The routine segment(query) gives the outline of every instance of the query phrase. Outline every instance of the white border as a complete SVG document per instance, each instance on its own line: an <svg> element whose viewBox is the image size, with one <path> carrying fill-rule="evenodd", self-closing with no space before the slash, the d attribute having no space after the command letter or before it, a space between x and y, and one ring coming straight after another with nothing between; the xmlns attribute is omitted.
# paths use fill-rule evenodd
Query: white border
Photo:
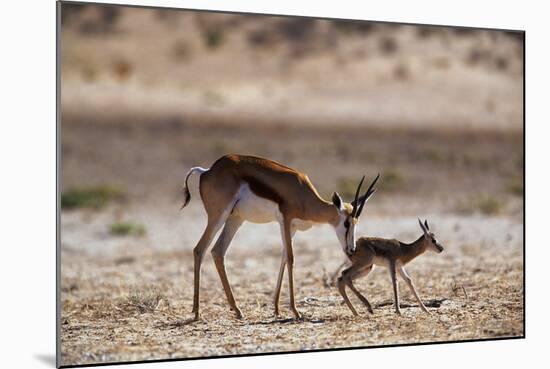
<svg viewBox="0 0 550 369"><path fill-rule="evenodd" d="M0 337L3 355L0 359L3 367L52 367L55 350L55 46L55 1L34 0L30 1L12 1L2 4L0 27L2 37L1 76L2 99L0 121L0 166L2 175L1 208L2 284ZM534 362L545 357L548 322L546 261L550 259L544 206L550 204L548 196L550 186L547 166L549 129L548 114L548 72L550 65L545 8L537 3L492 1L382 1L371 2L342 0L334 2L291 1L287 0L253 1L123 1L118 3L314 16L514 29L527 30L527 174L527 338L522 340L438 345L224 359L146 364L139 367L172 368L274 368L297 365L324 368L345 365L378 366L382 365L414 367L444 366L449 368L478 367L521 367L527 360Z"/></svg>

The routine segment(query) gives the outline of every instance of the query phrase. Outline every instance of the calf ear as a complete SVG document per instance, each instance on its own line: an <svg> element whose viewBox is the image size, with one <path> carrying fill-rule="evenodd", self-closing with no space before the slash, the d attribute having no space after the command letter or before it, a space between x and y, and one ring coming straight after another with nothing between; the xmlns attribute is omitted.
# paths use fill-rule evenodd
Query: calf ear
<svg viewBox="0 0 550 369"><path fill-rule="evenodd" d="M336 192L334 192L332 197L332 201L335 206L340 210L344 209L343 208L343 203L342 199L338 193Z"/></svg>
<svg viewBox="0 0 550 369"><path fill-rule="evenodd" d="M424 223L425 227L428 231L430 230L427 220L427 218Z"/></svg>

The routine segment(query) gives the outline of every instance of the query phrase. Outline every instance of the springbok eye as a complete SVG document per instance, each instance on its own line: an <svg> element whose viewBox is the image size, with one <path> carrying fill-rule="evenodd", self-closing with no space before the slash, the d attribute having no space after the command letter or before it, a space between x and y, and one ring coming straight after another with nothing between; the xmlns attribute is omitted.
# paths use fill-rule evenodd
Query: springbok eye
<svg viewBox="0 0 550 369"><path fill-rule="evenodd" d="M350 225L349 219L346 219L344 223L344 225L347 229L348 227L349 229Z"/></svg>

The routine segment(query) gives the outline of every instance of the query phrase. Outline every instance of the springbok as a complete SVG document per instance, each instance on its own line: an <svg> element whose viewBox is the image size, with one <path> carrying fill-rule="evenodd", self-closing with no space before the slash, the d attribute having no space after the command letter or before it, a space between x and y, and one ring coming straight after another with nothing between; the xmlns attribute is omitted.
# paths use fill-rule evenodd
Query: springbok
<svg viewBox="0 0 550 369"><path fill-rule="evenodd" d="M351 266L343 271L337 282L339 291L343 297L347 305L354 315L359 315L348 298L345 289L347 285L363 303L371 314L373 313L372 307L366 297L361 294L353 284L353 280L358 278L367 276L375 265L388 267L393 287L396 314L401 314L399 303L398 289L398 285L396 277L396 270L408 285L423 311L430 314L420 298L410 277L404 268L405 265L418 256L429 250L439 253L443 252L443 248L429 228L427 220L423 223L418 220L423 233L417 240L409 244L404 243L394 239L388 239L369 237L362 237L357 240L355 252L349 258L352 264Z"/></svg>
<svg viewBox="0 0 550 369"><path fill-rule="evenodd" d="M200 173L200 195L208 217L206 227L194 250L194 295L192 312L195 316L195 320L199 319L199 297L201 266L204 254L216 233L224 225L223 229L212 250L212 255L230 307L239 319L243 316L236 304L226 273L224 259L229 244L244 221L256 223L279 222L284 247L274 297L275 315L279 315L279 299L285 264L288 272L290 308L297 319L302 318L295 305L293 268L294 262L292 239L297 230L306 230L315 224L329 224L334 227L338 239L346 254L351 255L355 249L355 234L356 224L366 202L375 191L373 187L378 179L379 174L362 197L358 197L365 177L360 180L353 203L345 203L338 193L334 192L331 203L322 199L306 175L298 171L271 160L257 157L241 155L227 155L218 159L209 169L194 167L187 173L184 186L185 198L182 210L189 202L191 197L187 182L190 175L196 172Z"/></svg>

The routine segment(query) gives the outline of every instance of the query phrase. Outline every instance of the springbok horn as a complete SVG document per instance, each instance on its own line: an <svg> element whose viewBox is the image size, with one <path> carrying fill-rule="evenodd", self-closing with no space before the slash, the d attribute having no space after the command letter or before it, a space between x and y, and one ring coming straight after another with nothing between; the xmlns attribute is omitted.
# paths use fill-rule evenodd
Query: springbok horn
<svg viewBox="0 0 550 369"><path fill-rule="evenodd" d="M365 176L363 176L357 188L354 200L352 203L353 207L351 215L353 218L357 212L358 206L358 197L363 183L365 178Z"/></svg>
<svg viewBox="0 0 550 369"><path fill-rule="evenodd" d="M356 217L360 216L363 209L364 205L369 198L376 190L377 189L373 189L374 186L378 180L380 176L380 173L378 173L377 177L373 180L365 194L361 199L361 203L359 209L358 209Z"/></svg>
<svg viewBox="0 0 550 369"><path fill-rule="evenodd" d="M424 234L428 233L427 232L427 230L420 219L418 217L418 221L420 226L423 231Z"/></svg>

